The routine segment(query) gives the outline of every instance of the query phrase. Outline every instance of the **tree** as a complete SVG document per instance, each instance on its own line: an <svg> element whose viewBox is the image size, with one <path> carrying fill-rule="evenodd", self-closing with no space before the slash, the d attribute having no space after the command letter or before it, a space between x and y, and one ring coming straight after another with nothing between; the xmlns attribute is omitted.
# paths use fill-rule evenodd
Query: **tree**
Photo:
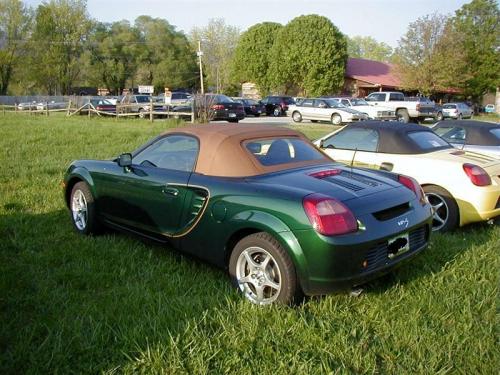
<svg viewBox="0 0 500 375"><path fill-rule="evenodd" d="M202 49L204 54L203 57L204 70L208 85L215 88L216 92L224 92L234 83L231 79L231 63L238 40L240 36L240 32L237 27L226 25L224 19L221 18L217 19L210 19L207 26L202 28L194 27L189 36L191 42L194 49L198 49L198 41L201 41Z"/></svg>
<svg viewBox="0 0 500 375"><path fill-rule="evenodd" d="M370 37L355 36L351 38L347 37L347 41L348 53L349 57L361 58L384 62L390 61L393 53L392 47L383 42L377 42L374 38Z"/></svg>
<svg viewBox="0 0 500 375"><path fill-rule="evenodd" d="M92 72L90 79L93 84L97 86L104 86L112 93L116 95L121 94L122 90L127 87L127 81L131 81L136 73L137 62L136 62L138 53L141 49L139 32L132 27L128 21L120 21L109 24L96 24L92 33L89 39L90 65Z"/></svg>
<svg viewBox="0 0 500 375"><path fill-rule="evenodd" d="M498 4L496 0L473 0L456 11L455 16L451 19L453 31L460 36L461 49L463 52L463 57L460 61L461 73L465 76L465 80L460 84L464 91L465 95L470 96L476 100L489 91L495 90L500 84L500 13Z"/></svg>
<svg viewBox="0 0 500 375"><path fill-rule="evenodd" d="M31 11L19 0L0 0L0 95L6 95L12 77L15 71L19 66L21 60L26 50L25 48L31 25Z"/></svg>
<svg viewBox="0 0 500 375"><path fill-rule="evenodd" d="M461 57L461 51L457 46L460 41L458 36L454 33L450 25L448 17L440 14L434 14L421 17L409 24L407 33L399 40L394 59L404 88L408 90L417 90L425 96L450 87L455 87L464 76L457 75L456 68Z"/></svg>
<svg viewBox="0 0 500 375"><path fill-rule="evenodd" d="M196 60L196 56L186 36L181 32L177 32L174 27L165 20L157 18L155 19L148 16L139 16L135 22L135 26L139 33L143 52L138 57L138 63L139 69L137 73L136 81L142 83L153 84L158 91L162 91L166 87L172 88L187 87L193 87L196 83L197 73Z"/></svg>
<svg viewBox="0 0 500 375"><path fill-rule="evenodd" d="M53 0L40 4L36 10L35 23L31 43L32 58L30 64L32 77L40 87L44 87L46 92L52 94L59 92L66 95L80 76L80 59L84 49L84 42L88 40L92 25L86 9L86 2L82 0Z"/></svg>
<svg viewBox="0 0 500 375"><path fill-rule="evenodd" d="M347 43L344 36L328 18L316 15L307 15L295 18L279 31L270 53L271 59L270 78L274 85L275 89L286 92L295 86L305 95L314 96L338 92L344 83L344 75L347 57Z"/></svg>
<svg viewBox="0 0 500 375"><path fill-rule="evenodd" d="M242 82L249 81L254 82L258 87L261 93L268 93L272 85L270 81L268 72L270 64L270 51L273 45L279 30L283 28L282 24L270 22L264 22L251 27L242 34L235 50L232 67L232 75L236 81Z"/></svg>

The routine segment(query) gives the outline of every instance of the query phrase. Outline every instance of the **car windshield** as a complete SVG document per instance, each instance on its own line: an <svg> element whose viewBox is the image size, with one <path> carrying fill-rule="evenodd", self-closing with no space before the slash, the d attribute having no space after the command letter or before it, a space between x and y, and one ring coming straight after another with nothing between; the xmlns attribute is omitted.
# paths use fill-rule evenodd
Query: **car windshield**
<svg viewBox="0 0 500 375"><path fill-rule="evenodd" d="M353 98L355 99L350 99L351 105L354 106L365 106L369 105L368 102L363 99L359 99Z"/></svg>
<svg viewBox="0 0 500 375"><path fill-rule="evenodd" d="M247 141L244 145L249 152L264 166L271 166L290 163L295 163L309 161L315 161L325 159L322 153L314 147L303 140L299 138L269 138L267 139Z"/></svg>
<svg viewBox="0 0 500 375"><path fill-rule="evenodd" d="M328 107L333 108L347 108L346 106L342 104L338 101L335 99L325 99L323 100L327 103Z"/></svg>
<svg viewBox="0 0 500 375"><path fill-rule="evenodd" d="M232 103L236 102L232 99L224 95L218 94L216 95L208 95L207 94L206 99L208 102L219 103Z"/></svg>
<svg viewBox="0 0 500 375"><path fill-rule="evenodd" d="M456 105L454 104L444 104L442 108L445 109L455 109L456 107Z"/></svg>
<svg viewBox="0 0 500 375"><path fill-rule="evenodd" d="M453 147L451 145L432 131L416 131L408 133L408 136L419 149L425 152L434 151L440 149L449 148Z"/></svg>

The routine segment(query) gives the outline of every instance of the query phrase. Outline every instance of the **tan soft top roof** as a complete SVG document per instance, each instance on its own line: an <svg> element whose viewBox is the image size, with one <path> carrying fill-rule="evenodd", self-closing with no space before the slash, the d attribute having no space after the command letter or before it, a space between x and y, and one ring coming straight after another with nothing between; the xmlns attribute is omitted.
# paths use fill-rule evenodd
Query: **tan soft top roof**
<svg viewBox="0 0 500 375"><path fill-rule="evenodd" d="M319 164L330 161L325 155L323 160L290 163L271 166L265 166L259 163L253 155L242 145L243 141L270 138L300 138L311 143L302 133L284 127L253 124L204 124L183 127L168 130L163 134L170 134L174 133L191 135L199 139L200 147L198 158L195 168L195 172L207 175L227 177L238 177L253 176L300 166Z"/></svg>

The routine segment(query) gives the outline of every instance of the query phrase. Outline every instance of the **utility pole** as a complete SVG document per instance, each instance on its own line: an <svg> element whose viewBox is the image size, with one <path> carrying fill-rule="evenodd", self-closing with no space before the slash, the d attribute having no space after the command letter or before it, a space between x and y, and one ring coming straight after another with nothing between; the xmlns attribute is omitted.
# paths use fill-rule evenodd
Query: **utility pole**
<svg viewBox="0 0 500 375"><path fill-rule="evenodd" d="M199 61L200 78L201 86L201 94L204 94L203 72L202 65L202 59L203 53L201 50L201 41L198 41L198 49L197 54Z"/></svg>

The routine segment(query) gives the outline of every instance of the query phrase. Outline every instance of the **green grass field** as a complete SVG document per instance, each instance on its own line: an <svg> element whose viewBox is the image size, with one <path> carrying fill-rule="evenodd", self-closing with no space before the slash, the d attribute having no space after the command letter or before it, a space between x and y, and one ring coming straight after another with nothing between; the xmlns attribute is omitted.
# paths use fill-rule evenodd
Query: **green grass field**
<svg viewBox="0 0 500 375"><path fill-rule="evenodd" d="M109 233L100 237L86 238L74 233L63 201L60 183L65 169L72 160L82 158L110 158L131 150L174 123L157 121L74 118L0 114L0 374L74 373L255 374L321 374L325 373L410 374L497 374L499 367L498 294L500 259L500 228L484 224L467 227L448 235L434 235L430 248L412 263L369 285L360 297L352 297L347 293L309 299L299 306L256 307L247 302L231 287L226 273L162 247L121 234ZM306 126L297 127L312 138L332 130L328 125Z"/></svg>

